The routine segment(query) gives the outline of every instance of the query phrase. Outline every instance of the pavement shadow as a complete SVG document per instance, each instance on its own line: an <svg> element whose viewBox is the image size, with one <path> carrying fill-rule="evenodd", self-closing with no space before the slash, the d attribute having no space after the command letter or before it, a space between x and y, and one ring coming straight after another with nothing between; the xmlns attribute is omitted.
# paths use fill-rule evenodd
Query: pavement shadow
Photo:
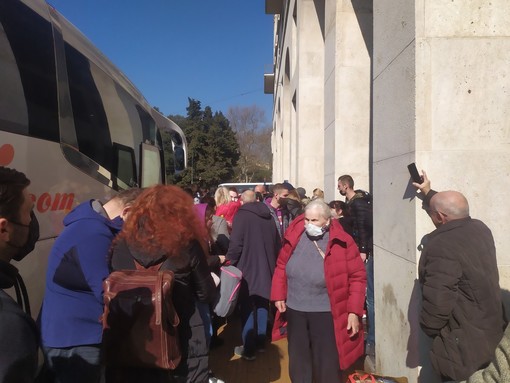
<svg viewBox="0 0 510 383"><path fill-rule="evenodd" d="M272 343L268 340L266 344L265 352L258 352L254 361L247 361L233 354L234 347L242 344L241 333L241 324L238 316L234 315L228 318L227 324L221 327L218 332L219 338L223 340L223 344L210 352L209 364L216 377L223 379L227 383L259 383L282 382L290 382L288 371L287 340L285 339Z"/></svg>

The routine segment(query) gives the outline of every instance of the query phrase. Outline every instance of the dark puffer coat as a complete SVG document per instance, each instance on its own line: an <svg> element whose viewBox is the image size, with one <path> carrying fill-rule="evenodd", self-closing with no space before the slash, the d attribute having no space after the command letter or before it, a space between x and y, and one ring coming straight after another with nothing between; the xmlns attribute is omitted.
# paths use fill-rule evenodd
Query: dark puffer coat
<svg viewBox="0 0 510 383"><path fill-rule="evenodd" d="M256 295L264 298L269 299L271 288L271 283L276 263L276 260L281 243L277 228L270 211L270 208L263 203L259 202L251 202L243 205L238 211L234 219L229 248L226 258L239 268L243 273L243 278L247 283L249 291L249 295Z"/></svg>
<svg viewBox="0 0 510 383"><path fill-rule="evenodd" d="M352 235L359 249L360 253L366 253L372 255L373 241L373 216L372 202L370 194L362 190L356 190L354 195L350 200L346 201L348 216L351 217L352 229Z"/></svg>
<svg viewBox="0 0 510 383"><path fill-rule="evenodd" d="M109 381L136 382L174 382L203 383L208 382L209 375L208 358L208 347L206 342L204 324L195 302L210 303L215 299L216 290L214 282L210 274L205 254L198 242L193 242L188 248L183 250L179 255L166 259L160 269L165 270L170 270L174 272L175 280L172 296L174 306L179 316L180 322L178 329L181 347L182 359L177 369L168 373L164 370L132 369L125 371L115 371L108 375L112 377ZM165 259L166 255L156 259L131 248L123 241L119 241L113 249L111 264L112 270L136 270L135 259L142 265L146 267L159 263Z"/></svg>
<svg viewBox="0 0 510 383"><path fill-rule="evenodd" d="M430 356L433 366L442 377L452 380L462 380L468 378L475 371L488 365L494 355L495 349L502 337L505 325L504 321L494 241L490 229L482 222L469 217L448 222L441 226L430 234L419 262L419 275L423 290L423 301L420 322L425 333L434 339Z"/></svg>
<svg viewBox="0 0 510 383"><path fill-rule="evenodd" d="M34 322L21 308L3 289L9 288L13 287L18 276L18 270L13 266L6 262L0 260L0 382L9 382L26 383L33 382L37 370L39 338L36 326Z"/></svg>

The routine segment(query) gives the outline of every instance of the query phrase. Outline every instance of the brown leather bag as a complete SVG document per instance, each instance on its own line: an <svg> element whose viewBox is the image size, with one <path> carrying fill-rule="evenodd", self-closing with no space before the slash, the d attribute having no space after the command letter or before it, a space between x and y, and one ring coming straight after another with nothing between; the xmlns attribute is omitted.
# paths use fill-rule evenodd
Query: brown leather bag
<svg viewBox="0 0 510 383"><path fill-rule="evenodd" d="M105 361L107 365L116 366L156 368L171 370L176 368L181 359L177 330L179 319L172 302L172 291L174 279L174 272L167 270L158 270L161 265L154 265L146 270L136 262L138 270L124 270L112 272L103 282L104 296L104 312L102 317L103 331L103 343L105 355Z"/></svg>

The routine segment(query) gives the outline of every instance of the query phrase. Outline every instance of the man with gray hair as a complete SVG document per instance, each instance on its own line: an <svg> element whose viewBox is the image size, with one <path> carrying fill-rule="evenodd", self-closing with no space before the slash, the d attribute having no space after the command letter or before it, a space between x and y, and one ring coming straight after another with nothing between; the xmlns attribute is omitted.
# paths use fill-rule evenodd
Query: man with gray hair
<svg viewBox="0 0 510 383"><path fill-rule="evenodd" d="M253 202L257 201L256 200L256 193L255 191L247 190L241 194L241 203L243 204Z"/></svg>
<svg viewBox="0 0 510 383"><path fill-rule="evenodd" d="M422 286L423 298L420 322L423 331L433 339L430 356L433 367L441 376L444 381L464 380L477 370L486 367L494 356L495 349L502 337L505 326L494 241L491 231L484 223L469 216L469 204L464 195L456 191L436 192L430 189L430 182L423 171L423 184L412 183L424 193L424 206L437 229L429 234L419 262L419 278Z"/></svg>

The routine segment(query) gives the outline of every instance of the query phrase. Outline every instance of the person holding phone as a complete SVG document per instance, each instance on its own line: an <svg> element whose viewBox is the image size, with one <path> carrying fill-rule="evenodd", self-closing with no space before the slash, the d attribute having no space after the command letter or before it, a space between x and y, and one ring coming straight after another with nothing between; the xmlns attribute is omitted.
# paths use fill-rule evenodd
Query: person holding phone
<svg viewBox="0 0 510 383"><path fill-rule="evenodd" d="M503 313L494 239L490 230L484 223L470 217L468 201L463 194L457 191L437 192L431 189L431 182L423 171L423 183L413 183L424 195L424 206L436 228L428 237L419 261L419 278L422 289L422 307L420 315L420 324L424 332L433 339L430 356L433 367L444 381L452 381L465 380L476 371L487 366L493 358L496 347L501 340L506 323Z"/></svg>

